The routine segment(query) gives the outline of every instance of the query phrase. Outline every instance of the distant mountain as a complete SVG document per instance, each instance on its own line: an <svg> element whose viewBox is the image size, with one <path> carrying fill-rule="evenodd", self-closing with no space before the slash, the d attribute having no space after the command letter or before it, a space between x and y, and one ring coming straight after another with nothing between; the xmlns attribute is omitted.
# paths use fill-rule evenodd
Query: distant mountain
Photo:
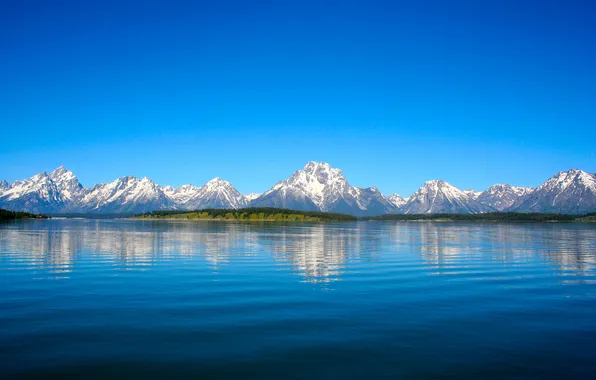
<svg viewBox="0 0 596 380"><path fill-rule="evenodd" d="M474 198L477 201L498 211L504 211L510 208L520 199L533 191L533 188L528 188L512 186L505 184L497 184L484 191Z"/></svg>
<svg viewBox="0 0 596 380"><path fill-rule="evenodd" d="M65 208L69 201L66 193L62 193L59 187L46 172L42 172L26 180L20 181L16 181L3 189L0 195L0 207L10 210L23 211L38 213L57 212Z"/></svg>
<svg viewBox="0 0 596 380"><path fill-rule="evenodd" d="M319 211L342 213L357 215L378 215L397 211L396 207L391 203L374 187L365 189L351 186L340 169L332 168L328 163L320 162L309 162L304 168L295 172L291 177L276 184L269 190L251 202L250 206L261 207L277 207L308 211Z"/></svg>
<svg viewBox="0 0 596 380"><path fill-rule="evenodd" d="M155 210L172 209L176 206L164 193L162 188L145 176L142 180L132 176L121 177L110 183L96 185L90 189L79 199L75 201L67 211L74 212L101 212L105 213L138 212L143 212Z"/></svg>
<svg viewBox="0 0 596 380"><path fill-rule="evenodd" d="M405 199L400 195L396 193L395 193L386 198L388 201L396 207L398 208L402 206L406 203L407 200Z"/></svg>
<svg viewBox="0 0 596 380"><path fill-rule="evenodd" d="M245 194L245 198L250 202L256 199L262 195L259 193L247 193L249 194Z"/></svg>
<svg viewBox="0 0 596 380"><path fill-rule="evenodd" d="M17 181L12 184L2 183L0 189L0 206L12 210L25 210L38 213L62 213L66 212L79 213L137 213L158 210L165 210L209 208L239 208L248 205L248 200L229 183L218 178L212 180L201 187L186 184L176 189L170 186L162 187L146 177L141 179L131 176L121 177L109 183L95 185L90 188L84 188L72 172L61 166L49 174L41 173L23 181Z"/></svg>
<svg viewBox="0 0 596 380"><path fill-rule="evenodd" d="M179 207L176 208L187 209L191 209L193 204L198 203L197 196L201 188L191 184L186 184L176 188L170 186L166 186L162 188L165 195Z"/></svg>
<svg viewBox="0 0 596 380"><path fill-rule="evenodd" d="M482 192L470 190L462 191L444 181L436 180L427 182L408 199L396 194L386 197L375 187L359 188L351 185L340 170L322 162L309 162L304 168L295 172L289 178L279 182L263 194L242 194L229 182L216 177L202 186L188 184L175 188L171 186L160 186L147 177L141 179L131 176L121 177L109 183L95 185L89 188L83 186L72 172L62 166L49 173L42 172L28 179L12 182L0 181L0 208L46 214L57 213L137 213L161 210L191 210L205 208L277 207L308 211L318 211L342 213L358 216L373 216L394 213L414 214L435 213L475 213L504 211L583 214L596 211L596 175L576 169L558 173L536 189L497 184Z"/></svg>
<svg viewBox="0 0 596 380"><path fill-rule="evenodd" d="M486 206L471 198L462 191L446 182L441 180L426 181L423 186L412 195L404 205L400 208L400 212L406 214L446 213L466 214L469 213L473 214L482 212L493 211L490 207Z"/></svg>
<svg viewBox="0 0 596 380"><path fill-rule="evenodd" d="M236 189L233 186L230 182L220 179L218 176L200 187L192 185L184 185L178 188L167 186L163 188L167 197L175 203L176 209L189 210L193 210L207 208L220 208L235 209L244 207L248 205L248 199Z"/></svg>
<svg viewBox="0 0 596 380"><path fill-rule="evenodd" d="M49 179L54 183L61 194L66 200L73 200L78 198L85 193L85 189L78 180L74 173L63 166L60 166L49 174Z"/></svg>
<svg viewBox="0 0 596 380"><path fill-rule="evenodd" d="M479 197L482 192L469 189L468 190L464 190L463 193L471 199L475 200Z"/></svg>
<svg viewBox="0 0 596 380"><path fill-rule="evenodd" d="M520 200L510 207L509 211L526 212L548 212L557 213L580 214L596 211L596 175L576 169L570 169L572 170L560 172L555 175L526 196L519 199Z"/></svg>
<svg viewBox="0 0 596 380"><path fill-rule="evenodd" d="M248 206L248 201L245 196L238 191L230 182L221 179L218 177L211 180L201 187L185 206L186 209L220 208L236 209Z"/></svg>

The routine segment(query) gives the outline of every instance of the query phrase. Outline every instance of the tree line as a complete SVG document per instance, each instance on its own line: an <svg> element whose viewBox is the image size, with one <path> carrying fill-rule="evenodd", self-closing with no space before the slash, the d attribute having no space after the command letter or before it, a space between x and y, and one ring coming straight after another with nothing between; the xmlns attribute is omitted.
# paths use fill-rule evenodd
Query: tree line
<svg viewBox="0 0 596 380"><path fill-rule="evenodd" d="M235 219L240 220L259 219L294 220L325 220L348 221L357 221L355 216L337 213L331 213L316 211L301 211L282 208L260 207L249 207L251 208L229 209L217 209L211 208L188 211L179 210L169 211L162 210L145 213L135 216L139 218L171 218L182 219L186 218L191 219L209 218L210 219Z"/></svg>
<svg viewBox="0 0 596 380"><path fill-rule="evenodd" d="M34 214L26 212L10 211L11 210L0 209L0 220L5 220L26 219L36 218L38 219L42 218L46 218L45 216L37 214Z"/></svg>

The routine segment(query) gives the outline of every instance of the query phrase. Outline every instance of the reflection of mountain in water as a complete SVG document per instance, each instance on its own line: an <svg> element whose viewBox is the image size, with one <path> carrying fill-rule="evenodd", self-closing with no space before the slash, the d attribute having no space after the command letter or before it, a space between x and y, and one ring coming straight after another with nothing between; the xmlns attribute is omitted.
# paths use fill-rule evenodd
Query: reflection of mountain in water
<svg viewBox="0 0 596 380"><path fill-rule="evenodd" d="M500 224L496 223L478 224L450 223L393 223L388 236L397 248L407 247L420 254L427 264L440 268L456 263L461 269L463 265L470 265L487 260L512 264L520 264L531 261L538 257L542 257L558 265L562 271L576 274L596 267L596 229L574 224Z"/></svg>
<svg viewBox="0 0 596 380"><path fill-rule="evenodd" d="M596 267L596 229L575 224L496 224L367 222L349 223L290 224L203 222L53 220L26 222L1 226L0 231L0 259L18 261L27 266L43 267L55 273L67 273L73 270L77 261L84 258L113 265L115 269L137 269L153 265L158 262L180 258L187 260L204 259L213 270L236 261L251 261L255 265L262 265L263 252L271 256L279 263L288 263L309 282L327 282L339 279L349 266L374 261L402 261L422 258L427 267L442 271L446 268L464 269L482 263L486 266L497 262L514 265L524 264L540 258L556 264L564 275L581 274Z"/></svg>
<svg viewBox="0 0 596 380"><path fill-rule="evenodd" d="M336 226L331 229L326 223L307 227L285 226L281 232L272 237L267 243L276 259L282 259L291 262L295 270L302 274L310 282L327 282L335 280L339 277L340 272L345 265L348 255L358 256L359 248L359 232L357 228L343 228Z"/></svg>

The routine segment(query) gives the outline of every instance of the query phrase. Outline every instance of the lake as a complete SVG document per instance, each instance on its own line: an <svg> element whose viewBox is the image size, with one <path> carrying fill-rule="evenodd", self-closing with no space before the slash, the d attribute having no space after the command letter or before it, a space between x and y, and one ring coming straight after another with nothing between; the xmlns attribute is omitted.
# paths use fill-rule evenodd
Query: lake
<svg viewBox="0 0 596 380"><path fill-rule="evenodd" d="M29 221L0 224L0 378L32 376L64 378L231 378L470 378L596 378L596 224L534 223L523 224L359 222L299 224L66 219Z"/></svg>

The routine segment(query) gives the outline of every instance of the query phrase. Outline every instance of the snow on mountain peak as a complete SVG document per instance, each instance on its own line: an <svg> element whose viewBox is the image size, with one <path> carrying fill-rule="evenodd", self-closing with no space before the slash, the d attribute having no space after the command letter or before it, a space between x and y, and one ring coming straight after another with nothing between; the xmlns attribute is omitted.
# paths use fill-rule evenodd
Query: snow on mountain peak
<svg viewBox="0 0 596 380"><path fill-rule="evenodd" d="M319 169L326 170L331 170L332 168L330 164L325 162L321 162L311 161L307 163L303 169L303 170L310 171L315 171ZM335 169L338 170L340 169Z"/></svg>
<svg viewBox="0 0 596 380"><path fill-rule="evenodd" d="M279 187L289 186L301 192L307 197L311 199L318 207L322 207L329 195L344 191L350 186L340 170L332 167L327 163L323 162L317 162L311 161L301 170L296 171L290 178L279 183Z"/></svg>
<svg viewBox="0 0 596 380"><path fill-rule="evenodd" d="M66 168L64 168L66 167L62 165L52 171L49 176L53 178L58 178L63 176L67 176L69 177L74 176L74 173Z"/></svg>
<svg viewBox="0 0 596 380"><path fill-rule="evenodd" d="M62 165L50 173L48 177L55 183L58 189L61 193L66 199L71 200L75 199L85 191L84 187L82 186L73 172L67 169Z"/></svg>
<svg viewBox="0 0 596 380"><path fill-rule="evenodd" d="M469 198L474 199L474 200L478 198L478 196L483 192L473 190L472 189L468 189L463 191L463 193L467 195Z"/></svg>
<svg viewBox="0 0 596 380"><path fill-rule="evenodd" d="M219 177L216 177L206 183L206 184L199 188L195 195L187 203L196 209L203 208L233 208L235 209L244 207L249 203L245 196L238 191L229 181L224 180Z"/></svg>
<svg viewBox="0 0 596 380"><path fill-rule="evenodd" d="M463 192L452 185L443 180L430 180L425 182L421 188L417 191L425 194L431 192L439 192L450 193L456 196L462 195L466 196Z"/></svg>
<svg viewBox="0 0 596 380"><path fill-rule="evenodd" d="M478 213L486 211L488 208L475 200L471 198L459 189L445 181L441 180L431 180L424 183L407 201L402 207L402 211L407 214L440 213Z"/></svg>
<svg viewBox="0 0 596 380"><path fill-rule="evenodd" d="M561 171L540 186L535 190L539 191L556 188L562 190L563 190L575 184L576 185L584 186L596 192L596 175L577 169L571 169L567 171Z"/></svg>
<svg viewBox="0 0 596 380"><path fill-rule="evenodd" d="M30 182L37 182L42 181L48 178L48 174L44 171L35 175L28 180Z"/></svg>
<svg viewBox="0 0 596 380"><path fill-rule="evenodd" d="M386 198L388 199L387 200L397 207L399 207L403 206L406 202L406 200L399 194L395 193Z"/></svg>
<svg viewBox="0 0 596 380"><path fill-rule="evenodd" d="M579 214L589 212L596 210L596 175L577 169L571 169L556 174L526 196L514 207L516 211L527 212L550 212Z"/></svg>
<svg viewBox="0 0 596 380"><path fill-rule="evenodd" d="M306 164L303 169L295 171L288 179L278 182L270 189L252 202L254 206L292 208L304 210L316 210L349 213L360 215L366 214L371 215L379 215L384 213L397 211L395 207L375 188L362 189L350 185L340 169L334 168L328 163L311 161Z"/></svg>
<svg viewBox="0 0 596 380"><path fill-rule="evenodd" d="M246 195L245 193L245 198L250 202L256 199L261 196L261 193L247 193Z"/></svg>
<svg viewBox="0 0 596 380"><path fill-rule="evenodd" d="M498 211L504 211L510 208L524 196L532 191L532 188L527 188L511 186L507 184L495 184L476 197L476 200Z"/></svg>
<svg viewBox="0 0 596 380"><path fill-rule="evenodd" d="M596 211L596 175L577 169L559 172L536 189L499 184L494 185L481 193L471 190L462 191L443 180L429 180L410 197L405 199L397 193L385 198L376 187L360 188L350 185L340 169L334 168L328 163L311 161L288 178L277 183L264 194L241 194L229 182L217 177L200 186L186 185L175 188L171 186L161 186L146 177L123 176L109 183L95 185L91 188L84 188L73 173L62 165L49 173L41 172L27 179L10 183L0 181L0 207L41 213L64 212L140 212L165 209L228 208L246 207L249 203L254 206L290 208L304 210L337 212L358 215L380 215L386 213L433 213L442 212L471 213L496 211L584 213Z"/></svg>
<svg viewBox="0 0 596 380"><path fill-rule="evenodd" d="M207 182L206 185L226 185L231 183L229 182L224 180L219 177L215 177Z"/></svg>

